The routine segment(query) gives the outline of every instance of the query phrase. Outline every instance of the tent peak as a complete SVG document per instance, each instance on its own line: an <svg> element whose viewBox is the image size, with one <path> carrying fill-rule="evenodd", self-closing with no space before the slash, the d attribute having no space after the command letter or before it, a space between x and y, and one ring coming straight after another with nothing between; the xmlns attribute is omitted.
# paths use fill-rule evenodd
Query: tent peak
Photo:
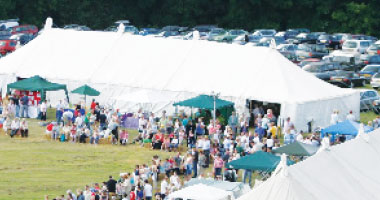
<svg viewBox="0 0 380 200"><path fill-rule="evenodd" d="M44 27L44 30L50 30L52 28L53 24L53 19L50 17L49 16L46 20Z"/></svg>

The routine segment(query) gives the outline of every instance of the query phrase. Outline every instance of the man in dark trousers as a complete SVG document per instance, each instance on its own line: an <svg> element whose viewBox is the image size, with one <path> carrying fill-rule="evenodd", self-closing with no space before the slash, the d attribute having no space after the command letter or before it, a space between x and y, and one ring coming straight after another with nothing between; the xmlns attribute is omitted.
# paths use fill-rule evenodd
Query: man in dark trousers
<svg viewBox="0 0 380 200"><path fill-rule="evenodd" d="M197 150L195 149L197 148L192 148L193 164L193 178L196 178L197 176L197 169L199 157L199 154Z"/></svg>
<svg viewBox="0 0 380 200"><path fill-rule="evenodd" d="M109 176L109 179L106 183L107 188L110 196L116 195L115 194L116 190L116 186L117 182L118 181L114 180L112 176Z"/></svg>

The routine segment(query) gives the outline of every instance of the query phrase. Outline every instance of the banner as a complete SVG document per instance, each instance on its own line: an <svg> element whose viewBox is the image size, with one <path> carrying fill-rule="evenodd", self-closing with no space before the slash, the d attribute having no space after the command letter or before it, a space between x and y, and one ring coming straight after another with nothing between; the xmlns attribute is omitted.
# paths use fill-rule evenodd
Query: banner
<svg viewBox="0 0 380 200"><path fill-rule="evenodd" d="M139 126L139 119L137 118L131 117L127 117L123 124L123 127L129 129L133 129L137 130Z"/></svg>

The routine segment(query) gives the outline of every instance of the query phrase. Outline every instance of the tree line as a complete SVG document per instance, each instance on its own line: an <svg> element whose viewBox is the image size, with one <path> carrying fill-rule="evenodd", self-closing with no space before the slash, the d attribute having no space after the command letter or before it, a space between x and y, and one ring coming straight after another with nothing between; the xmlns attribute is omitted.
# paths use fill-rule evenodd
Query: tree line
<svg viewBox="0 0 380 200"><path fill-rule="evenodd" d="M88 26L93 29L103 29L113 24L116 20L127 19L138 27L161 27L167 25L178 25L191 27L202 24L215 24L221 27L230 28L240 28L250 31L259 28L273 28L279 30L284 30L288 28L308 28L313 31L342 32L380 36L378 31L380 27L380 0L363 0L359 1L341 0L0 0L0 19L17 18L24 24L35 24L41 28L48 16L52 17L55 24L61 26L74 23Z"/></svg>

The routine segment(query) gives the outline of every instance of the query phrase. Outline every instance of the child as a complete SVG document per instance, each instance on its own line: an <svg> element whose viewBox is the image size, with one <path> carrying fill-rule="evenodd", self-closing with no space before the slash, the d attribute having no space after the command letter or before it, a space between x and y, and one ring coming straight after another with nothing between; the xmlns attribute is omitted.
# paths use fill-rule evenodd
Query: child
<svg viewBox="0 0 380 200"><path fill-rule="evenodd" d="M12 122L11 125L11 133L10 135L12 139L13 137L13 136L17 134L20 128L20 125L19 118L16 117Z"/></svg>
<svg viewBox="0 0 380 200"><path fill-rule="evenodd" d="M74 124L71 128L70 133L71 141L75 143L77 139L77 126Z"/></svg>
<svg viewBox="0 0 380 200"><path fill-rule="evenodd" d="M129 137L128 131L124 129L125 130L121 130L120 137L120 144L125 145L127 144L128 140L128 135Z"/></svg>

